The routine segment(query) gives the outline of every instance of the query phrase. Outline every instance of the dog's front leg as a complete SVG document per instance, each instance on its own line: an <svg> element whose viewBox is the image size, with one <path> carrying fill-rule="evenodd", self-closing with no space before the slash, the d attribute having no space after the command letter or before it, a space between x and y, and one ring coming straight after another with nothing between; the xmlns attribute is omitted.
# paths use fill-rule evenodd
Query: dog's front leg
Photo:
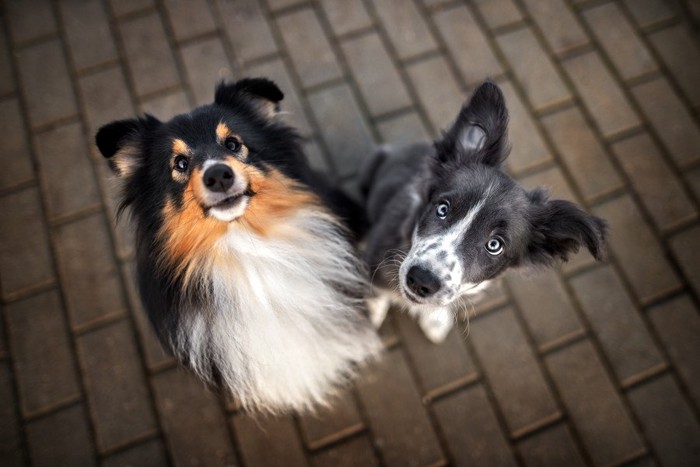
<svg viewBox="0 0 700 467"><path fill-rule="evenodd" d="M436 344L443 342L454 324L455 317L450 307L443 307L435 308L429 311L421 311L419 315L419 325L428 339L432 342Z"/></svg>
<svg viewBox="0 0 700 467"><path fill-rule="evenodd" d="M368 307L370 321L375 328L379 329L384 321L391 304L390 297L380 292L379 295L366 299Z"/></svg>

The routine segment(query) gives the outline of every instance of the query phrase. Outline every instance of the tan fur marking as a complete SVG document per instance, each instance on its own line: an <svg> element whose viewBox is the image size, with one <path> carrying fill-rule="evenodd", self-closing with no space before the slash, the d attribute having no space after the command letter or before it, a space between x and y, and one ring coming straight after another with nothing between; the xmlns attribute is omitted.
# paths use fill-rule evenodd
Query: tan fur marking
<svg viewBox="0 0 700 467"><path fill-rule="evenodd" d="M227 137L231 135L231 131L225 123L221 122L217 125L216 129L216 133L217 141L221 144Z"/></svg>
<svg viewBox="0 0 700 467"><path fill-rule="evenodd" d="M183 204L182 208L177 208L171 199L167 202L163 212L164 221L160 234L161 238L166 244L162 260L168 265L176 268L178 274L182 274L186 285L197 276L197 272L209 262L212 256L208 254L215 242L226 232L227 224L216 219L206 216L200 204L201 182L201 170L194 171L186 188L183 195Z"/></svg>
<svg viewBox="0 0 700 467"><path fill-rule="evenodd" d="M132 175L138 167L141 155L139 150L136 146L127 145L118 151L112 158L113 166L117 169L119 176L128 177Z"/></svg>
<svg viewBox="0 0 700 467"><path fill-rule="evenodd" d="M276 169L272 169L266 174L250 166L246 166L251 188L254 194L246 211L239 219L242 225L263 236L274 235L277 228L281 228L285 225L279 221L288 217L304 207L319 206L320 202L315 195L306 191L295 182L284 175Z"/></svg>
<svg viewBox="0 0 700 467"><path fill-rule="evenodd" d="M173 140L172 149L172 153L175 154L184 155L188 155L190 154L190 150L189 146L182 140L177 138Z"/></svg>

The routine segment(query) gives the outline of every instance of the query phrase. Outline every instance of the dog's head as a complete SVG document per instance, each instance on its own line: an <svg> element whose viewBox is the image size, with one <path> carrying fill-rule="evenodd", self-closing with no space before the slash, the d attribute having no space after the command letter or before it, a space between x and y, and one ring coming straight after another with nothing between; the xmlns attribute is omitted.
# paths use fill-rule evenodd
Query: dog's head
<svg viewBox="0 0 700 467"><path fill-rule="evenodd" d="M122 208L129 206L141 230L150 229L153 236L164 241L163 255L173 263L206 249L232 225L242 225L258 234L275 227L275 219L286 210L293 210L309 200L306 192L296 189L300 174L308 168L300 148L298 134L275 118L283 94L273 82L261 78L241 80L235 83L221 83L216 89L214 102L163 122L151 116L112 122L100 128L96 136L96 144L123 183Z"/></svg>
<svg viewBox="0 0 700 467"><path fill-rule="evenodd" d="M605 222L588 214L571 202L560 200L549 200L545 190L527 191L502 170L502 165L510 150L507 137L508 115L503 95L495 83L486 82L477 89L468 103L462 109L453 125L435 145L435 155L431 163L431 177L424 206L418 216L413 234L411 248L400 268L399 277L401 293L413 303L440 306L444 306L463 295L476 292L508 267L526 265L548 265L557 259L566 260L568 255L585 246L596 259L601 259L605 234Z"/></svg>

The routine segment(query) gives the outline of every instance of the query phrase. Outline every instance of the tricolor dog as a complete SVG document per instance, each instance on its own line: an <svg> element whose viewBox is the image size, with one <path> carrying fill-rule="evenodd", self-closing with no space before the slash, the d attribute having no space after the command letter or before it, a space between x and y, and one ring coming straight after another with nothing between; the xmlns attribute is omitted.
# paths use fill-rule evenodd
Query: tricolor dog
<svg viewBox="0 0 700 467"><path fill-rule="evenodd" d="M436 343L442 341L453 325L456 309L462 298L479 292L510 267L551 265L557 259L566 260L568 255L583 246L597 259L601 259L605 241L606 225L604 221L585 212L570 201L549 199L545 189L525 190L503 170L502 165L509 153L507 134L508 115L503 95L495 83L485 82L474 93L470 101L462 108L453 125L433 144L423 143L400 146L385 145L369 159L363 172L362 186L366 196L366 210L371 226L366 239L365 258L371 269L375 293L369 300L371 319L379 327L392 301L400 304L416 317L427 337Z"/></svg>

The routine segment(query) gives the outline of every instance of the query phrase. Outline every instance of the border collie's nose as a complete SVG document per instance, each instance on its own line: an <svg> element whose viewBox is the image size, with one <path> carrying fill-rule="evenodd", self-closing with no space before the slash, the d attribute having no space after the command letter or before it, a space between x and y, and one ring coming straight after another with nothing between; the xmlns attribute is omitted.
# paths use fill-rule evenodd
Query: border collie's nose
<svg viewBox="0 0 700 467"><path fill-rule="evenodd" d="M431 296L437 292L441 287L440 280L428 269L418 266L412 266L409 270L406 276L406 282L411 291L423 298Z"/></svg>
<svg viewBox="0 0 700 467"><path fill-rule="evenodd" d="M227 164L217 164L208 168L203 175L204 186L212 192L225 192L233 185L234 179L234 172Z"/></svg>

